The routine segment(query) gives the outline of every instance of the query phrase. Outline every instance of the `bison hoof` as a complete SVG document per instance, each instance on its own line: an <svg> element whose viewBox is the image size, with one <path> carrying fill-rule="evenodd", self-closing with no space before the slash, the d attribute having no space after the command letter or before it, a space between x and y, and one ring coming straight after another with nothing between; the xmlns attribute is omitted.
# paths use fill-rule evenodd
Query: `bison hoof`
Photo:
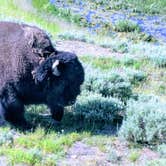
<svg viewBox="0 0 166 166"><path fill-rule="evenodd" d="M6 124L8 123L4 120L1 120L0 118L0 127L8 125Z"/></svg>

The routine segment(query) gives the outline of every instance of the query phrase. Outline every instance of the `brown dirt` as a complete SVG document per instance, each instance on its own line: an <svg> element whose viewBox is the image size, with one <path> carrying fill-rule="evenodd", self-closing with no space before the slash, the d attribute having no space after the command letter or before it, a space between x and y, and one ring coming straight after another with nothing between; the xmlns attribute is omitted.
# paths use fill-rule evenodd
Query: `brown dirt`
<svg viewBox="0 0 166 166"><path fill-rule="evenodd" d="M98 147L91 146L86 144L85 143L80 141L75 143L68 151L66 155L65 159L62 160L56 165L61 166L110 166L117 166L121 165L126 166L134 165L135 166L139 166L146 165L146 162L152 160L159 159L159 155L155 152L148 148L144 147L141 149L137 149L129 148L128 143L124 141L121 141L117 139L117 140L112 143L110 143L111 145L108 152L101 152ZM132 150L137 151L140 155L136 161L134 162L129 159L130 154L134 151ZM117 156L115 157L117 158L112 158L113 155Z"/></svg>
<svg viewBox="0 0 166 166"><path fill-rule="evenodd" d="M56 49L62 51L67 51L72 52L78 55L79 56L85 55L100 56L119 56L119 53L112 53L109 48L104 48L100 46L92 44L79 41L63 40L58 40L60 41L56 41Z"/></svg>
<svg viewBox="0 0 166 166"><path fill-rule="evenodd" d="M99 150L97 147L92 147L82 142L76 142L69 150L67 153L66 158L58 163L58 166L91 166L108 166L112 164L108 161L107 160L107 155Z"/></svg>

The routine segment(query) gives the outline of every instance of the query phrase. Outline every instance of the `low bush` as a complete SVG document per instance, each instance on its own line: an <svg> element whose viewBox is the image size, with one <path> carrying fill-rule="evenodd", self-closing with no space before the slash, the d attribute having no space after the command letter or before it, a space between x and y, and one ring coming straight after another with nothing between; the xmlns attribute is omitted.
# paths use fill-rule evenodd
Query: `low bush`
<svg viewBox="0 0 166 166"><path fill-rule="evenodd" d="M87 74L85 80L85 82L82 89L90 92L94 92L100 94L104 97L112 97L119 98L121 101L126 102L132 95L132 89L130 82L129 82L127 77L125 78L122 77L119 73L115 72L108 72L106 71L103 73L99 70L88 67L87 69L86 67Z"/></svg>
<svg viewBox="0 0 166 166"><path fill-rule="evenodd" d="M133 84L137 84L143 81L147 78L147 75L143 72L139 70L130 69L126 68L125 71L126 74L128 78L132 85Z"/></svg>
<svg viewBox="0 0 166 166"><path fill-rule="evenodd" d="M64 32L66 33L62 33L58 34L58 36L60 39L67 40L73 40L85 42L89 42L88 41L87 37L83 34L79 34L75 32Z"/></svg>
<svg viewBox="0 0 166 166"><path fill-rule="evenodd" d="M157 149L157 150L161 157L166 157L166 144L162 144L158 146Z"/></svg>
<svg viewBox="0 0 166 166"><path fill-rule="evenodd" d="M158 55L154 54L156 55L153 54L151 55L149 55L150 62L151 60L153 64L157 67L166 67L166 58L165 54L161 55Z"/></svg>
<svg viewBox="0 0 166 166"><path fill-rule="evenodd" d="M131 21L127 20L120 20L116 22L114 26L114 30L120 32L134 32L135 31L140 32L140 27L135 23Z"/></svg>
<svg viewBox="0 0 166 166"><path fill-rule="evenodd" d="M166 164L166 159L164 158L160 158L162 159L157 159L151 160L146 162L144 166L165 166Z"/></svg>
<svg viewBox="0 0 166 166"><path fill-rule="evenodd" d="M14 136L12 132L8 131L1 131L0 134L0 146L4 144L10 145L9 144L13 143L14 139Z"/></svg>
<svg viewBox="0 0 166 166"><path fill-rule="evenodd" d="M121 102L117 99L110 97L103 97L99 94L89 93L84 92L86 93L80 96L79 97L76 103L73 107L74 112L76 116L78 116L83 119L87 120L91 122L97 122L95 121L104 122L110 122L122 115L124 111L124 106L122 102Z"/></svg>
<svg viewBox="0 0 166 166"><path fill-rule="evenodd" d="M131 67L135 69L140 69L145 65L148 63L147 57L146 59L145 57L141 56L143 57L133 54L134 55L130 54L126 54L120 58L115 57L115 60L119 61L119 63L127 67Z"/></svg>
<svg viewBox="0 0 166 166"><path fill-rule="evenodd" d="M117 44L113 46L112 51L122 53L128 53L128 48L129 50L128 45L126 42L122 42L124 43L120 43L118 44L117 42Z"/></svg>
<svg viewBox="0 0 166 166"><path fill-rule="evenodd" d="M140 96L137 101L131 100L128 102L126 110L126 117L123 122L122 126L119 133L119 136L127 140L137 142L152 144L159 143L164 143L166 140L166 127L165 129L166 123L166 114L165 112L166 108L166 104L159 101L156 97L152 96L147 96L149 97L144 96Z"/></svg>

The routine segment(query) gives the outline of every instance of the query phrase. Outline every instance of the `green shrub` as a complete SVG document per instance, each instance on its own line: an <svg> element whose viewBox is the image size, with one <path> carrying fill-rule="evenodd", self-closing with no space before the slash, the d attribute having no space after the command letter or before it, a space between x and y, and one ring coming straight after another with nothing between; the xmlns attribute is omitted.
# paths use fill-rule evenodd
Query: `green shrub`
<svg viewBox="0 0 166 166"><path fill-rule="evenodd" d="M111 149L108 155L107 160L110 161L110 162L115 164L116 163L117 164L118 162L118 166L120 164L121 156L120 157L114 149L112 151Z"/></svg>
<svg viewBox="0 0 166 166"><path fill-rule="evenodd" d="M100 94L105 97L112 97L119 98L121 101L126 102L132 95L132 91L130 82L129 82L127 77L125 78L124 78L117 72L105 72L103 73L99 70L88 67L85 72L86 73L85 81L83 86L83 90L84 90L97 93Z"/></svg>
<svg viewBox="0 0 166 166"><path fill-rule="evenodd" d="M158 146L157 149L157 150L161 157L166 157L166 144L162 144Z"/></svg>
<svg viewBox="0 0 166 166"><path fill-rule="evenodd" d="M40 114L41 113L45 113L48 108L44 105L36 105L38 106L34 105L29 105L31 106L27 106L26 111L30 112L31 113L35 113Z"/></svg>
<svg viewBox="0 0 166 166"><path fill-rule="evenodd" d="M26 150L24 149L25 150L18 148L4 148L4 146L1 150L3 151L2 155L8 156L10 164L12 165L21 164L35 165L39 164L42 159L42 156L39 150L35 149Z"/></svg>
<svg viewBox="0 0 166 166"><path fill-rule="evenodd" d="M135 162L139 159L140 155L140 152L135 150L136 151L132 151L129 155L129 157L128 157L131 162Z"/></svg>
<svg viewBox="0 0 166 166"><path fill-rule="evenodd" d="M68 40L75 40L85 42L87 42L86 36L83 34L79 34L75 32L76 33L72 32L73 33L69 32L64 32L66 33L62 33L57 36L61 39Z"/></svg>
<svg viewBox="0 0 166 166"><path fill-rule="evenodd" d="M128 53L128 44L125 42L121 43L117 43L117 44L113 46L112 50L115 52L124 53Z"/></svg>
<svg viewBox="0 0 166 166"><path fill-rule="evenodd" d="M147 96L149 97L144 96L140 96L137 101L131 100L127 103L126 117L123 122L122 126L119 133L120 137L124 138L127 140L137 142L153 144L156 143L162 143L166 141L166 115L165 111L166 109L166 105L165 103L161 103L156 97L152 96Z"/></svg>
<svg viewBox="0 0 166 166"><path fill-rule="evenodd" d="M12 132L8 131L1 131L0 136L0 146L5 144L9 145L7 144L12 144L14 140L14 134Z"/></svg>
<svg viewBox="0 0 166 166"><path fill-rule="evenodd" d="M126 68L125 71L128 78L132 85L133 84L137 84L145 80L147 76L144 72L138 70L130 69Z"/></svg>
<svg viewBox="0 0 166 166"><path fill-rule="evenodd" d="M117 99L110 97L103 97L99 94L85 93L79 97L76 103L73 107L74 113L81 118L85 119L89 121L111 122L113 120L123 113L124 107L124 105Z"/></svg>
<svg viewBox="0 0 166 166"><path fill-rule="evenodd" d="M135 69L140 69L145 65L147 64L148 60L148 58L145 58L143 55L142 57L137 55L138 54L135 53L131 54L126 54L120 58L116 57L115 56L115 60L119 61L120 64L125 66L127 67L131 67Z"/></svg>
<svg viewBox="0 0 166 166"><path fill-rule="evenodd" d="M135 31L140 32L140 27L135 23L131 21L127 20L120 20L116 22L114 26L114 30L120 32L134 32Z"/></svg>
<svg viewBox="0 0 166 166"><path fill-rule="evenodd" d="M166 164L166 159L164 158L162 159L157 159L146 162L147 163L143 166L165 166Z"/></svg>
<svg viewBox="0 0 166 166"><path fill-rule="evenodd" d="M166 67L166 55L165 54L161 55L160 55L153 54L149 56L149 58L155 66L160 67Z"/></svg>

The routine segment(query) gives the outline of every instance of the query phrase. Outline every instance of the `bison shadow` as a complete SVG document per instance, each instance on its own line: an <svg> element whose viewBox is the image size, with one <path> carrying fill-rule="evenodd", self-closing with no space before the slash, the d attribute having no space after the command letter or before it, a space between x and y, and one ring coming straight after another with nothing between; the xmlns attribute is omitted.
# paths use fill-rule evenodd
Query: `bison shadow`
<svg viewBox="0 0 166 166"><path fill-rule="evenodd" d="M62 131L66 133L76 132L80 133L81 132L90 132L91 134L104 135L117 135L117 131L118 131L122 123L122 119L118 120L117 119L112 122L108 122L100 121L102 122L96 121L85 120L84 117L76 116L78 115L73 114L73 112L65 111L64 116L61 122L59 123L55 123L55 122L51 117L51 115L39 114L38 114L31 112L26 112L26 115L25 115L28 122L31 122L32 129L31 127L30 132L35 131L35 129L39 127L43 129L46 133L52 131L58 132L62 132ZM29 131L23 127L18 129L25 131Z"/></svg>

